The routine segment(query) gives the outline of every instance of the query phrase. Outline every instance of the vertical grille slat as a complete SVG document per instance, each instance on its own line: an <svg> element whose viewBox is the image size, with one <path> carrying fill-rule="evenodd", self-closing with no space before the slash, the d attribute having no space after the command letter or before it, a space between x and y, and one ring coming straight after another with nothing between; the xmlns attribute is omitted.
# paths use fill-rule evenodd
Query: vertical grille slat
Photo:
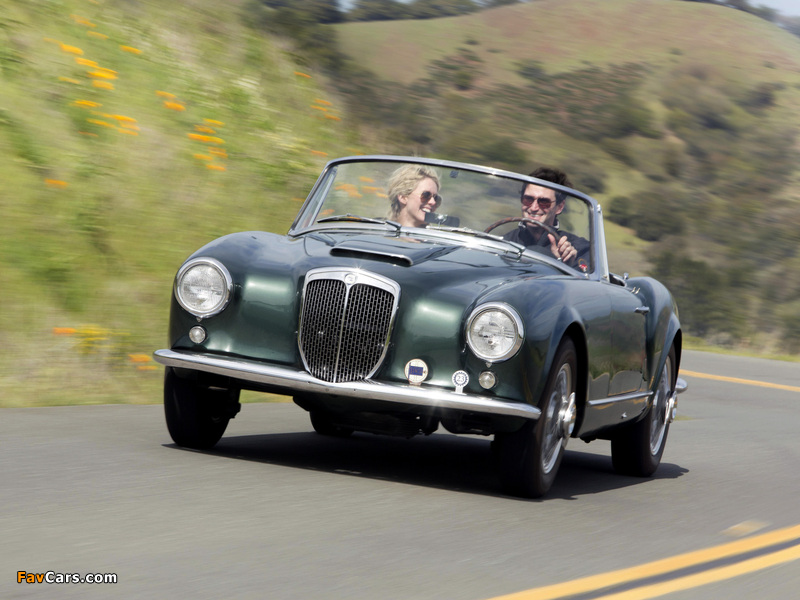
<svg viewBox="0 0 800 600"><path fill-rule="evenodd" d="M379 276L362 272L355 274L351 271L321 269L308 275L304 292L299 335L300 350L307 370L316 377L329 382L346 382L366 379L379 367L384 356L399 293L397 284Z"/></svg>

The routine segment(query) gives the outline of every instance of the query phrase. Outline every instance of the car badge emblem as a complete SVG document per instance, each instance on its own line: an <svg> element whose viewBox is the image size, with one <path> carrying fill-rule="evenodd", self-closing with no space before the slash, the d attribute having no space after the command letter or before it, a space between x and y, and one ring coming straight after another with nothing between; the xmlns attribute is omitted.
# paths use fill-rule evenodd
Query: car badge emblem
<svg viewBox="0 0 800 600"><path fill-rule="evenodd" d="M405 366L405 374L410 384L415 385L420 385L427 377L429 372L427 364L422 359L411 359Z"/></svg>
<svg viewBox="0 0 800 600"><path fill-rule="evenodd" d="M463 393L463 389L469 381L469 377L467 373L463 370L459 370L454 373L452 377L452 381L456 389L455 390L456 393Z"/></svg>

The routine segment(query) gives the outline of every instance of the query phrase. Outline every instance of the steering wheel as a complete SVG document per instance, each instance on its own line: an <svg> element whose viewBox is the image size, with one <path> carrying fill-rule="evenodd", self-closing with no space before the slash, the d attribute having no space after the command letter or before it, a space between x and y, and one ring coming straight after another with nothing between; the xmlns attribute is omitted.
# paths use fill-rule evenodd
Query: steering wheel
<svg viewBox="0 0 800 600"><path fill-rule="evenodd" d="M488 233L494 229L502 225L513 222L519 222L527 225L531 224L539 227L543 229L548 233L552 234L555 238L557 242L562 236L554 227L536 220L524 217L509 217L497 221L488 226L484 231L484 233Z"/></svg>

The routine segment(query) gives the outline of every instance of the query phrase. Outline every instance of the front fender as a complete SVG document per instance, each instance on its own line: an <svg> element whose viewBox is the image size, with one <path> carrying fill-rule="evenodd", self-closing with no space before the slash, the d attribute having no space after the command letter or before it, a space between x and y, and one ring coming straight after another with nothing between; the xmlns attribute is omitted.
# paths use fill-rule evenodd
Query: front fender
<svg viewBox="0 0 800 600"><path fill-rule="evenodd" d="M584 354L586 333L579 308L583 301L590 302L589 288L583 285L571 286L569 281L545 278L524 280L498 289L492 293L484 295L477 304L488 302L503 302L513 307L520 315L525 331L523 344L517 357L505 363L499 363L493 366L503 378L514 377L518 382L525 402L536 407L540 407L542 394L558 347L564 336L568 334L575 336L579 354ZM474 369L479 370L487 366L469 352L468 362ZM583 290L587 292L586 296L581 295Z"/></svg>

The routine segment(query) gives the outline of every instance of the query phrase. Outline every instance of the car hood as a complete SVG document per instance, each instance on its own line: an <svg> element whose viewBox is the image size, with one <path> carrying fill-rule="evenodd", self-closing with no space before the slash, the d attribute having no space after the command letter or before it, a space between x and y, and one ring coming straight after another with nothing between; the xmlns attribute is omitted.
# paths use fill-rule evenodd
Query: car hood
<svg viewBox="0 0 800 600"><path fill-rule="evenodd" d="M419 295L435 295L440 291L450 297L458 297L463 305L470 305L494 288L524 279L565 276L564 272L546 262L527 256L522 256L510 246L507 251L489 246L474 238L463 236L458 239L426 237L421 235L401 236L371 232L318 231L295 237L288 237L262 232L247 232L232 234L218 239L196 252L193 256L212 256L226 265L236 280L242 281L262 277L284 279L299 291L305 275L311 269L322 267L342 267L366 270L389 278L400 284L405 294L416 290Z"/></svg>
<svg viewBox="0 0 800 600"><path fill-rule="evenodd" d="M511 246L507 252L462 235L461 240L422 235L398 236L394 234L315 231L294 238L261 232L237 233L218 239L197 251L192 257L204 256L218 259L229 271L236 287L231 305L222 313L205 322L210 331L207 350L232 353L288 364L300 364L296 340L301 295L306 274L312 269L329 267L361 269L386 277L398 283L401 289L390 356L384 372L389 378L404 379L403 366L410 358L420 357L439 368L431 380L447 384L451 373L460 367L463 324L466 317L477 304L500 300L521 310L527 305L552 307L557 300L557 285L525 286L525 281L573 278L554 266L529 256L521 256ZM185 334L195 321L174 303L173 346L192 345Z"/></svg>

